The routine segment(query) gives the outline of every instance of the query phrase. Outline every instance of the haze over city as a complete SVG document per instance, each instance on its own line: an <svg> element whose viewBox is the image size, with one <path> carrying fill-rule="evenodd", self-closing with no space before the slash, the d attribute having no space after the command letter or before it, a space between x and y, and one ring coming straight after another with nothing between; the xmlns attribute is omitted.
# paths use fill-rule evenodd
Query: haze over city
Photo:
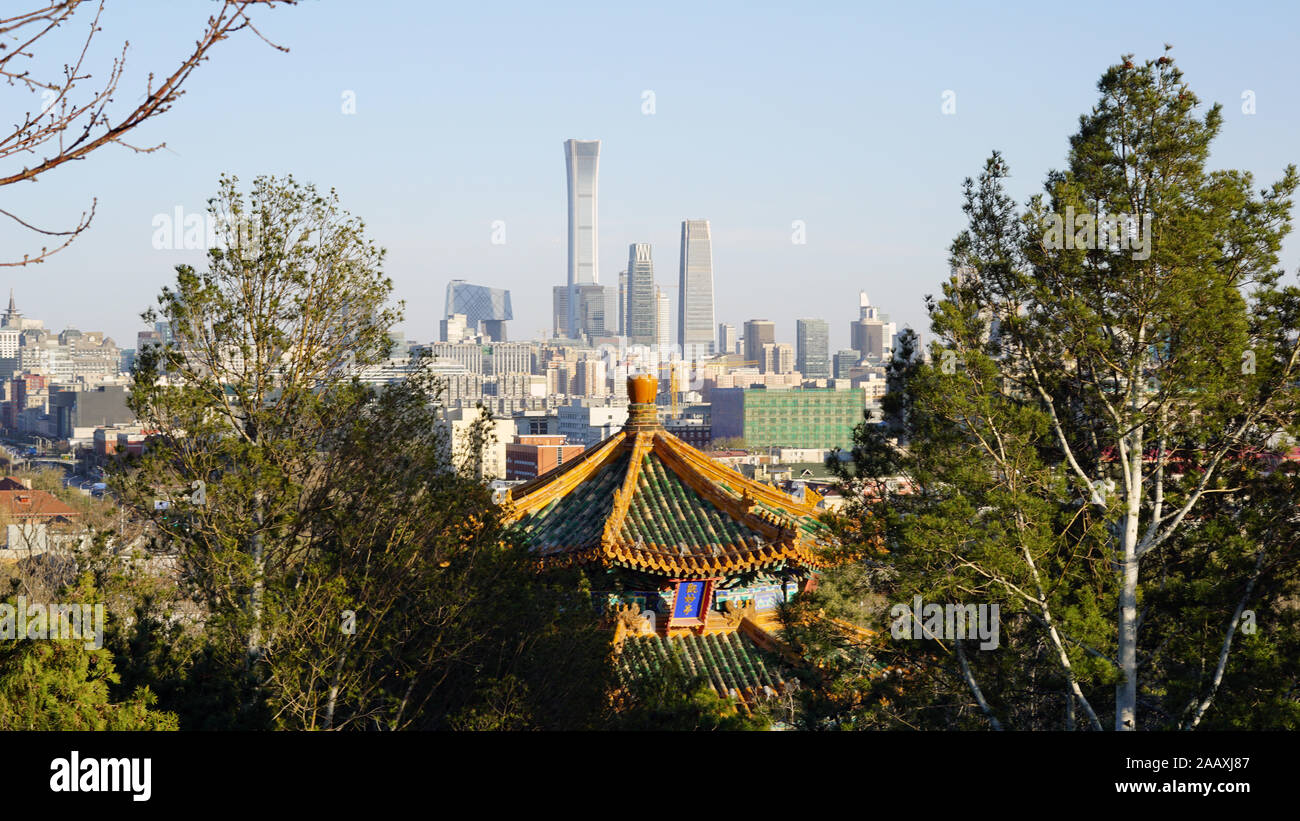
<svg viewBox="0 0 1300 821"><path fill-rule="evenodd" d="M798 316L828 320L831 351L845 348L861 289L899 325L928 330L921 299L947 277L947 247L961 226L960 180L976 173L992 148L1002 150L1013 172L1008 188L1019 201L1039 191L1046 171L1064 166L1067 135L1094 100L1097 70L1126 52L1155 53L1166 41L1205 101L1224 103L1225 123L1210 164L1251 170L1261 184L1277 176L1300 129L1300 101L1291 78L1300 73L1300 56L1286 43L1296 12L1284 5L1267 15L1202 3L1184 4L1182 14L1103 3L1086 39L1067 35L1077 24L1068 9L1018 4L987 10L886 7L864 14L854 3L758 10L750 4L662 4L630 11L594 4L544 9L518 5L486 14L467 8L313 3L259 23L267 37L291 50L283 55L254 38L233 38L213 52L221 71L197 71L176 108L132 137L135 145L168 144L165 150L140 155L115 147L47 176L24 193L24 218L44 228L65 228L97 196L99 208L91 229L43 265L9 271L21 307L57 330L68 325L102 330L127 347L141 326L137 319L181 262L204 265L200 251L154 249L156 215L201 212L220 174L287 173L339 190L344 208L365 219L371 235L389 251L386 268L407 308L403 332L412 340L436 340L447 281L456 278L513 292L512 339L530 339L551 326L551 286L564 281L566 216L562 141L572 138L600 139L600 284L616 285L631 243L649 243L676 322L676 265L681 220L708 219L712 227L716 322L773 319L778 341L793 343ZM99 58L131 39L123 90L143 87L143 70L178 57L191 10L180 4L140 2L115 10L97 44ZM21 251L37 251L23 230L4 224L0 244ZM1294 271L1300 249L1289 237L1281 261ZM18 109L27 91L5 87L5 104ZM805 224L806 245L791 242L796 219ZM1242 111L1243 91L1255 94L1255 114ZM504 245L491 242L496 222L504 223ZM945 91L953 91L954 113L944 114Z"/></svg>

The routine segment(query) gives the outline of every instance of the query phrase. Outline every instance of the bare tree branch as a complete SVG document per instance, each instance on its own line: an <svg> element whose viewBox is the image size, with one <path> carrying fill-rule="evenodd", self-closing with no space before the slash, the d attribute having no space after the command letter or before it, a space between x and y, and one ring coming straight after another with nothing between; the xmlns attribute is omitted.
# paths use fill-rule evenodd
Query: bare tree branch
<svg viewBox="0 0 1300 821"><path fill-rule="evenodd" d="M216 14L210 16L192 51L157 85L152 71L148 76L142 102L119 116L109 111L125 69L129 41L107 68L103 81L86 97L75 99L79 86L94 76L86 67L87 56L104 12L105 0L98 2L76 58L63 66L61 78L35 77L28 63L41 53L42 41L66 23L71 23L86 0L50 0L41 8L0 18L0 37L18 41L14 46L0 41L0 80L43 94L40 112L26 111L7 134L0 130L0 187L38 179L41 175L68 162L83 159L106 144L115 143L138 153L151 153L165 147L166 143L142 147L125 142L126 135L141 124L169 110L184 93L184 83L217 43L246 28L278 51L289 50L268 40L254 25L249 13L252 6L294 5L298 0L224 0ZM6 209L0 213L41 234L67 237L66 242L52 249L43 247L35 256L26 253L19 261L0 262L0 266L21 266L41 262L66 247L89 226L94 214L94 205L73 228L65 231L46 231L35 228Z"/></svg>

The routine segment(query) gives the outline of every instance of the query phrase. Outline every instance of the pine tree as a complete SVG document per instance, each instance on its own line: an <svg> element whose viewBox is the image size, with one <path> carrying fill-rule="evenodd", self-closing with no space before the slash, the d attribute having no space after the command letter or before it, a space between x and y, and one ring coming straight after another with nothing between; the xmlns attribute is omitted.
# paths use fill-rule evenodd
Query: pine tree
<svg viewBox="0 0 1300 821"><path fill-rule="evenodd" d="M1233 652L1244 644L1251 664L1297 674L1274 654L1288 645L1284 599L1295 594L1295 478L1265 462L1296 435L1299 288L1283 284L1276 255L1290 224L1295 167L1260 192L1247 172L1207 170L1210 145L1223 123L1218 105L1204 111L1167 53L1138 66L1128 57L1102 75L1099 101L1072 138L1067 169L1049 174L1044 192L1020 212L1004 189L1010 170L997 152L964 190L969 227L951 245L952 278L928 305L935 342L926 361L899 362L895 369L905 382L893 414L901 449L864 426L857 439L864 458L846 486L855 489L897 464L916 492L862 504L887 535L892 599L998 603L1003 617L1002 650L973 654L960 639L909 652L909 642L891 642L890 649L942 679L929 704L950 721L973 705L991 726L1137 729L1141 712L1153 727L1195 727L1241 678L1231 675ZM1271 691L1272 707L1255 720L1295 721L1290 696ZM1241 632L1246 613L1271 615L1268 634Z"/></svg>
<svg viewBox="0 0 1300 821"><path fill-rule="evenodd" d="M0 730L173 730L178 727L175 714L155 709L156 697L148 687L138 686L122 698L114 699L111 690L119 681L111 650L96 646L84 635L72 638L50 638L20 637L0 642ZM95 604L100 597L88 574L60 592L58 599L62 603ZM18 604L17 596L6 600L11 608Z"/></svg>

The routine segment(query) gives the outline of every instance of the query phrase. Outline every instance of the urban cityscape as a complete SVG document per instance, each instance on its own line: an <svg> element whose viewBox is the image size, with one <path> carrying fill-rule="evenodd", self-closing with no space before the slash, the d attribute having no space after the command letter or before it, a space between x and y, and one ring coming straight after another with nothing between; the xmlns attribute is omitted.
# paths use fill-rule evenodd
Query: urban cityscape
<svg viewBox="0 0 1300 821"><path fill-rule="evenodd" d="M0 254L8 301L0 316L0 730L40 742L16 780L59 802L65 793L130 793L134 802L185 802L214 779L268 770L307 784L352 754L302 740L319 732L437 739L365 753L349 776L419 792L443 764L506 760L506 745L547 730L582 746L586 733L769 731L825 785L862 767L830 747L828 731L886 732L922 763L929 745L978 762L987 737L1034 781L1092 793L1246 794L1285 777L1264 731L1300 730L1300 286L1294 237L1296 92L1272 79L1295 68L1295 51L1230 46L1246 67L1224 66L1220 10L1198 9L1218 24L1139 14L1140 35L1094 32L1065 47L1024 46L1068 68L1052 86L966 30L1013 51L1069 15L996 24L976 11L863 10L832 2L812 10L579 8L439 11L403 2L401 15L295 0L216 0L120 8L91 0L29 0L29 11L0 11L0 68L15 116L0 142ZM600 740L576 757L516 752L546 785L575 760L604 763ZM715 781L724 773L735 744L702 741ZM625 49L628 31L672 58ZM924 765L899 783L928 787ZM698 765L672 759L650 777ZM1118 738L1088 752L1079 737Z"/></svg>
<svg viewBox="0 0 1300 821"><path fill-rule="evenodd" d="M851 348L831 352L828 318L800 318L778 338L776 322L760 318L718 323L710 219L683 219L676 275L656 279L652 246L630 242L627 269L617 274L617 284L602 285L597 265L600 140L570 140L563 143L568 196L568 282L552 288L554 324L547 339L510 341L511 291L457 279L449 282L437 340L419 342L394 333L389 357L357 372L360 381L373 386L398 382L422 367L436 374L444 388L439 400L455 451L482 407L493 419L493 439L481 461L481 475L501 486L532 479L609 437L628 419L627 377L641 372L658 376L664 429L696 447L728 452L720 457L764 478L790 483L802 478L828 485L826 458L851 450L853 429L865 418L879 421L888 365L900 330L863 290L857 294L858 316L837 318L848 326ZM0 372L5 390L0 412L6 435L103 457L141 444L146 433L126 404L130 376L138 350L174 342L168 321L138 332L130 348L99 332L67 328L57 332L19 310L12 288L8 308L0 318Z"/></svg>

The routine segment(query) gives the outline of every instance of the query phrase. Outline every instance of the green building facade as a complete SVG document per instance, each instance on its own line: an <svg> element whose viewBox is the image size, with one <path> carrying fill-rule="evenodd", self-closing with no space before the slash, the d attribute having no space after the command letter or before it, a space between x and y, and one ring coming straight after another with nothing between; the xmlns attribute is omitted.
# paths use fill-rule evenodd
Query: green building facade
<svg viewBox="0 0 1300 821"><path fill-rule="evenodd" d="M781 447L812 448L851 448L853 428L862 421L866 395L863 390L731 388L712 391L713 438L742 437L749 448Z"/></svg>

